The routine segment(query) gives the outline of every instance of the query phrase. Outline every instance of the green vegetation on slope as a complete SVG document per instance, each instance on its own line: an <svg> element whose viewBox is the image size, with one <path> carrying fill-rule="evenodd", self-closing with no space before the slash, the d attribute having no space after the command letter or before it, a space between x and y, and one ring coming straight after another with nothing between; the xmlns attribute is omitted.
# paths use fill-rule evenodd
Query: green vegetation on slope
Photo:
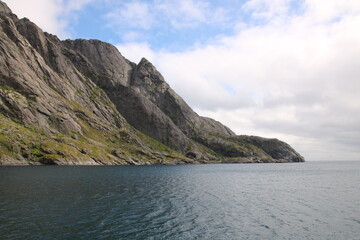
<svg viewBox="0 0 360 240"><path fill-rule="evenodd" d="M144 164L169 163L182 160L187 161L184 157L153 139L140 133L136 134L132 134L124 129L112 135L102 132L91 127L85 122L81 123L83 134L75 133L66 134L58 133L54 133L50 135L46 135L41 131L15 122L1 114L0 115L0 164L89 164ZM149 145L151 147L143 146L143 144Z"/></svg>

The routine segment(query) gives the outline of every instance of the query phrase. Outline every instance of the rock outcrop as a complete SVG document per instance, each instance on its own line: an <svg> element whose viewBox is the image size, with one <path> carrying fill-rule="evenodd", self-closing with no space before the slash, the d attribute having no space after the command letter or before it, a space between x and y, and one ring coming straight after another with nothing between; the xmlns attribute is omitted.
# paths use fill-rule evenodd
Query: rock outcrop
<svg viewBox="0 0 360 240"><path fill-rule="evenodd" d="M167 84L163 77L149 61L144 58L138 64L128 61L113 45L96 40L60 40L55 36L44 32L28 19L18 19L4 2L0 2L0 164L146 164L158 164L206 162L294 162L304 161L303 157L285 143L275 139L266 139L258 137L238 136L227 127L213 119L201 117Z"/></svg>

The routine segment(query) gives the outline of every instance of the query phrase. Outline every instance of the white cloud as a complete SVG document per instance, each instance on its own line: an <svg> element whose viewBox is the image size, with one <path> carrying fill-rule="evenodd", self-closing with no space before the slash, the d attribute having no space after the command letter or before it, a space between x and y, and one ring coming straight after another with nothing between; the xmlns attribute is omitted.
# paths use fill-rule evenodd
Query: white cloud
<svg viewBox="0 0 360 240"><path fill-rule="evenodd" d="M116 45L121 54L131 61L136 62L134 63L139 63L142 57L144 57L151 62L155 62L156 56L157 54L153 51L152 51L150 47L147 43L129 42L130 43L120 44Z"/></svg>
<svg viewBox="0 0 360 240"><path fill-rule="evenodd" d="M58 17L61 12L62 6L61 1L57 1L41 0L25 1L19 0L7 0L6 2L11 9L21 18L26 17L30 19L38 25L44 30L62 36L67 35L64 29L67 23L59 21Z"/></svg>
<svg viewBox="0 0 360 240"><path fill-rule="evenodd" d="M248 1L244 4L243 9L249 11L253 13L253 17L258 18L263 18L267 20L273 20L274 17L282 16L282 17L286 14L291 10L291 3L297 1L295 0L270 0L272 1L266 0L252 0Z"/></svg>
<svg viewBox="0 0 360 240"><path fill-rule="evenodd" d="M211 1L201 0L155 0L153 3L153 7L157 16L161 16L169 22L171 26L176 29L189 28L193 28L197 27L202 24L209 25L224 25L224 23L229 23L227 13L230 10L222 7L214 7L211 3Z"/></svg>
<svg viewBox="0 0 360 240"><path fill-rule="evenodd" d="M124 26L142 29L147 29L151 28L154 23L154 16L151 12L149 3L138 1L130 2L125 3L120 7L112 11L105 16L110 21L109 25L114 26Z"/></svg>
<svg viewBox="0 0 360 240"><path fill-rule="evenodd" d="M333 0L305 0L304 3L308 15L311 16L314 22L319 21L323 22L328 21L336 20L341 17L355 14L359 14L360 10L360 2L357 0L349 0L345 1Z"/></svg>
<svg viewBox="0 0 360 240"><path fill-rule="evenodd" d="M177 1L166 1L158 0L160 1L155 1L154 6L156 9L168 19L173 27L178 28L188 27L195 26L200 23L207 21L207 12L209 8L209 4L204 1L183 0Z"/></svg>
<svg viewBox="0 0 360 240"><path fill-rule="evenodd" d="M62 2L64 6L64 11L67 12L77 11L82 9L85 5L90 3L94 1L95 0L75 0L77 1L69 0L62 0ZM56 0L59 1L60 3L60 0Z"/></svg>
<svg viewBox="0 0 360 240"><path fill-rule="evenodd" d="M204 25L215 27L221 26L225 28L230 27L224 24L229 23L226 9L221 7L213 7L210 1L202 0L153 0L149 1L139 0L135 1L125 2L112 2L116 7L110 10L111 11L104 15L108 23L107 25L121 36L123 41L127 41L127 36L136 31L143 30L143 38L154 39L158 36L170 35L177 31L182 31L186 29L194 29Z"/></svg>
<svg viewBox="0 0 360 240"><path fill-rule="evenodd" d="M41 28L45 31L58 35L61 38L66 38L70 37L70 33L66 30L73 16L73 11L78 11L85 5L93 1L94 0L79 0L75 1L57 0L33 0L29 1L19 0L7 0L6 2L13 12L17 14L19 18L26 17L35 23Z"/></svg>

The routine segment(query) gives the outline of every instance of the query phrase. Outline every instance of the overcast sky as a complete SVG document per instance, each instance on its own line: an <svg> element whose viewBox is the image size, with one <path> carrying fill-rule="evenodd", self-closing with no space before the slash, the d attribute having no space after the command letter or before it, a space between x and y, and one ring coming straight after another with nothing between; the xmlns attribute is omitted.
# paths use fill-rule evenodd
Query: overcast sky
<svg viewBox="0 0 360 240"><path fill-rule="evenodd" d="M238 134L257 135L265 137L276 137L289 143L309 161L316 160L360 160L360 0L354 0L151 0L75 0L4 0L19 17L27 17L46 31L58 35L61 39L72 38L99 39L114 44L127 59L137 62L144 56L153 63L163 75L168 83L201 115L211 117L224 123Z"/></svg>

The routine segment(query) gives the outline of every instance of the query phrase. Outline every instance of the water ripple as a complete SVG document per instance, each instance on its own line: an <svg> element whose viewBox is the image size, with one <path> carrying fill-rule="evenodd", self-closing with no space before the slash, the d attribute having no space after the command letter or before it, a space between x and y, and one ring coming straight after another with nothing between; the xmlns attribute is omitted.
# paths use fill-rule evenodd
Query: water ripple
<svg viewBox="0 0 360 240"><path fill-rule="evenodd" d="M360 163L345 164L331 163L305 163L301 164L216 165L166 166L149 166L137 167L125 166L103 167L46 167L0 168L0 225L1 239L228 239L350 239L360 236Z"/></svg>

